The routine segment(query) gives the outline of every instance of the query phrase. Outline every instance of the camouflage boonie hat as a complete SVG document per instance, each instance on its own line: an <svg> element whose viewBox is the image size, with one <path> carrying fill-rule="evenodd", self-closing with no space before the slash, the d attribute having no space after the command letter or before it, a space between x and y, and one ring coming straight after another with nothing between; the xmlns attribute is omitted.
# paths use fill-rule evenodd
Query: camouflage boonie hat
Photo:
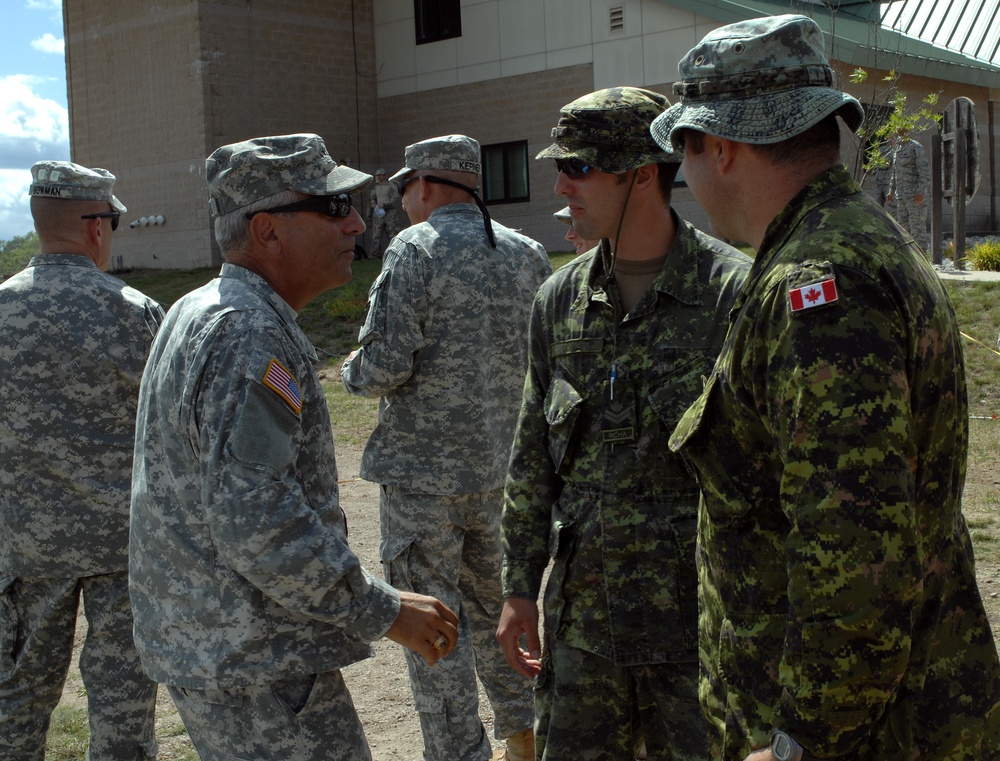
<svg viewBox="0 0 1000 761"><path fill-rule="evenodd" d="M573 220L571 215L569 206L566 206L553 214L555 219L567 225L572 225Z"/></svg>
<svg viewBox="0 0 1000 761"><path fill-rule="evenodd" d="M404 157L404 167L398 171L390 178L390 182L397 183L416 171L421 169L468 172L477 174L481 173L480 144L474 139L464 135L445 135L424 140L406 147Z"/></svg>
<svg viewBox="0 0 1000 761"><path fill-rule="evenodd" d="M619 174L651 163L681 163L682 154L669 148L664 149L653 140L649 132L651 123L671 104L665 96L644 89L632 87L613 87L588 94L564 106L561 110L557 126L550 132L555 143L537 154L536 159L563 159L576 158L607 173Z"/></svg>
<svg viewBox="0 0 1000 761"><path fill-rule="evenodd" d="M373 180L372 176L349 167L339 165L331 158L322 139L316 134L295 134L290 135L256 138L220 147L206 159L206 177L208 184L210 210L213 216L220 216L285 190L291 190L310 195L332 195L355 192L366 188Z"/></svg>
<svg viewBox="0 0 1000 761"><path fill-rule="evenodd" d="M688 128L738 142L754 144L771 144L790 138L810 128L832 113L837 113L854 132L860 127L864 114L861 105L856 99L833 87L834 75L824 51L823 33L815 21L805 16L789 14L748 20L724 26L711 32L681 60L678 67L681 80L673 85L679 101L654 121L651 133L660 145L677 147L678 130Z"/></svg>
<svg viewBox="0 0 1000 761"><path fill-rule="evenodd" d="M117 212L124 212L128 209L113 195L113 187L117 178L110 172L101 168L88 168L71 162L59 161L39 161L31 167L32 183L29 188L29 195L35 197L82 201L107 201Z"/></svg>

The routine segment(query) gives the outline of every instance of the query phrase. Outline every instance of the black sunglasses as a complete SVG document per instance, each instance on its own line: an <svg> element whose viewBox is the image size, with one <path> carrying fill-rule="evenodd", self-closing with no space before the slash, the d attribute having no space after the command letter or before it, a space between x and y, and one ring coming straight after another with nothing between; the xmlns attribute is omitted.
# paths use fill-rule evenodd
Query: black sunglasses
<svg viewBox="0 0 1000 761"><path fill-rule="evenodd" d="M585 179L590 176L592 172L597 171L596 167L591 166L579 159L573 158L567 159L555 159L557 171L564 174L571 180L578 180Z"/></svg>
<svg viewBox="0 0 1000 761"><path fill-rule="evenodd" d="M109 212L104 212L85 215L81 215L81 219L111 218L110 219L111 228L113 232L117 230L120 220L121 212L117 211L113 211Z"/></svg>
<svg viewBox="0 0 1000 761"><path fill-rule="evenodd" d="M393 181L393 186L394 184L400 196L401 198L405 192L405 189L411 184L421 178L416 176L412 176L408 178L401 181Z"/></svg>
<svg viewBox="0 0 1000 761"><path fill-rule="evenodd" d="M328 196L314 196L289 204L247 213L245 218L250 219L260 213L299 212L316 212L332 218L344 218L350 216L352 209L351 196L347 193Z"/></svg>

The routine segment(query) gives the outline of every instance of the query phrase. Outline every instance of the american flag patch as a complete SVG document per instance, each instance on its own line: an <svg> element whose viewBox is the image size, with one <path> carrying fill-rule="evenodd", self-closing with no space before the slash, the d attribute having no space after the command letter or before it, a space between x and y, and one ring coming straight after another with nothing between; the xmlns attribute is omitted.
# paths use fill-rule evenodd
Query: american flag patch
<svg viewBox="0 0 1000 761"><path fill-rule="evenodd" d="M296 414L300 413L302 406L300 389L295 379L280 362L272 358L262 379L263 384L279 395L293 410Z"/></svg>
<svg viewBox="0 0 1000 761"><path fill-rule="evenodd" d="M836 302L838 298L835 280L832 278L789 290L789 297L792 313L797 312L825 304Z"/></svg>

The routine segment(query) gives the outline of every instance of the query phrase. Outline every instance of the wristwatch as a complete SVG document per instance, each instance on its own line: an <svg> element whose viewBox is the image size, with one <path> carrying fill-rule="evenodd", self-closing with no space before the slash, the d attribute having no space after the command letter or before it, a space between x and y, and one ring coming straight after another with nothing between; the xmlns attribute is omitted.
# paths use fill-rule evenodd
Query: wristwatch
<svg viewBox="0 0 1000 761"><path fill-rule="evenodd" d="M805 751L803 747L789 735L781 730L777 729L772 733L770 749L772 754L777 761L812 761L816 758L811 754Z"/></svg>

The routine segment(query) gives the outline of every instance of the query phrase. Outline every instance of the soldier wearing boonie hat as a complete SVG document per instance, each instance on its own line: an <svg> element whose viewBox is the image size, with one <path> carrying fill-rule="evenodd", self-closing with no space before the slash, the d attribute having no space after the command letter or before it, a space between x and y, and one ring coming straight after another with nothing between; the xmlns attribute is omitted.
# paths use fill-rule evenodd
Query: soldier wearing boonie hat
<svg viewBox="0 0 1000 761"><path fill-rule="evenodd" d="M366 187L371 176L334 162L318 135L301 134L255 138L219 148L205 161L209 200L225 262L217 279L175 302L152 347L139 401L132 506L130 577L136 640L147 673L167 687L202 758L253 757L313 761L332 758L371 759L369 747L339 669L371 655L370 641L386 636L436 662L455 646L457 617L436 599L399 593L364 569L348 544L345 519L339 501L335 455L328 408L314 368L317 353L295 322L297 312L317 294L349 280L355 238L365 227L348 194Z"/></svg>
<svg viewBox="0 0 1000 761"><path fill-rule="evenodd" d="M345 389L355 395L381 397L379 421L366 446L361 463L361 477L380 484L381 554L387 580L398 587L435 595L463 609L461 648L434 669L407 655L410 680L420 718L426 761L500 758L518 761L534 758L532 736L533 713L531 683L510 670L493 636L502 601L497 577L502 484L523 388L529 311L536 289L552 270L541 244L491 219L477 192L481 167L479 142L466 135L443 135L406 146L403 166L393 177L412 225L397 234L387 249L381 277L371 291L366 320L359 337L361 348L349 356L341 371ZM477 704L477 677L486 687L494 717L494 736L507 742L494 756Z"/></svg>
<svg viewBox="0 0 1000 761"><path fill-rule="evenodd" d="M556 160L556 193L564 198L577 234L601 243L563 267L541 286L534 305L522 410L508 468L502 530L504 611L497 635L512 667L536 679L536 750L541 758L635 758L644 743L649 759L708 759L707 730L697 703L695 528L698 487L680 458L667 454L667 439L681 411L694 399L724 336L728 312L750 264L743 254L695 229L676 215L669 203L681 153L656 144L648 129L670 104L663 95L636 87L613 87L585 95L562 107L551 144L537 158ZM539 646L537 601L552 537L556 562L545 595L545 648Z"/></svg>
<svg viewBox="0 0 1000 761"><path fill-rule="evenodd" d="M787 15L742 21L712 31L679 62L678 103L655 121L651 132L661 144L684 148L684 177L718 231L757 249L752 272L733 309L728 338L700 397L679 422L669 444L697 469L703 497L699 518L701 700L714 732L714 757L725 761L826 758L996 760L1000 741L1000 664L968 554L970 539L961 514L962 479L968 448L967 403L961 340L946 291L912 240L856 183L841 163L839 117L854 131L863 116L858 101L836 89L819 25L805 16Z"/></svg>
<svg viewBox="0 0 1000 761"><path fill-rule="evenodd" d="M0 403L5 411L0 426L0 622L4 664L0 671L0 759L38 758L73 655L73 639L82 600L89 632L81 645L80 668L86 685L89 722L88 758L140 760L154 757L156 684L143 673L133 640L127 574L131 469L139 382L153 336L164 314L158 303L107 273L113 235L125 206L114 196L114 174L69 162L44 160L31 167L30 204L40 251L23 270L0 284Z"/></svg>

